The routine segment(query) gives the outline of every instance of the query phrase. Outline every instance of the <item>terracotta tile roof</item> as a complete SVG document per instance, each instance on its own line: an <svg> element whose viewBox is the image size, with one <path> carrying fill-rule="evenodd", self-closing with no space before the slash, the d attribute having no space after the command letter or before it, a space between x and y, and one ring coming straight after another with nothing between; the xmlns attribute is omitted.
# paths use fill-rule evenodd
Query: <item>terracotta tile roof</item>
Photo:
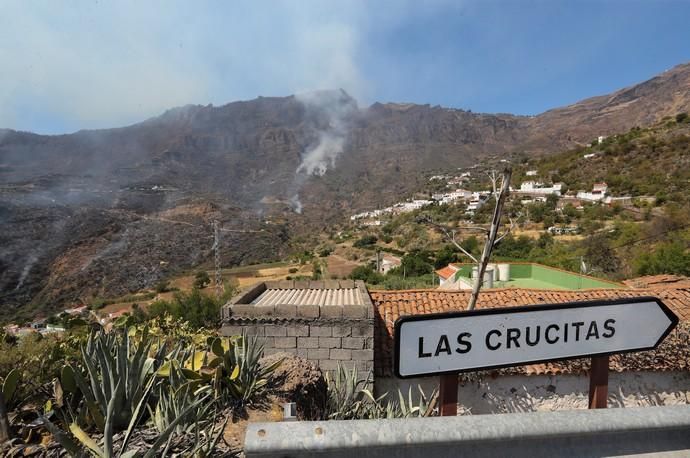
<svg viewBox="0 0 690 458"><path fill-rule="evenodd" d="M455 274L458 270L458 269L451 265L442 268L438 270L435 271L437 275L445 280L449 278Z"/></svg>
<svg viewBox="0 0 690 458"><path fill-rule="evenodd" d="M667 274L655 275L645 276L623 281L624 285L634 288L690 288L690 277Z"/></svg>
<svg viewBox="0 0 690 458"><path fill-rule="evenodd" d="M611 358L611 367L615 370L690 370L690 351L687 346L690 327L690 288L610 289L599 289L574 291L510 288L481 291L476 308L493 308L525 305L650 296L658 297L678 315L681 322L676 331L656 350L615 356ZM369 291L377 314L375 324L375 371L377 376L392 376L393 326L396 319L401 316L465 310L470 295L469 291L417 290L403 291ZM526 366L495 371L501 373L545 374L556 373L579 373L587 370L589 362L585 360L572 361Z"/></svg>

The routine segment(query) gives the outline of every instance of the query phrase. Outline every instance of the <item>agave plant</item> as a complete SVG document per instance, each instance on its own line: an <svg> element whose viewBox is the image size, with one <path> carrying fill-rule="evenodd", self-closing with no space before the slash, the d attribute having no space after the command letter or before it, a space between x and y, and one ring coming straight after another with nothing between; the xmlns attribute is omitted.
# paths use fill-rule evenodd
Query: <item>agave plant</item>
<svg viewBox="0 0 690 458"><path fill-rule="evenodd" d="M283 361L279 360L270 365L263 365L259 363L263 355L264 347L259 341L257 337L249 337L243 335L225 339L210 337L206 342L211 351L193 351L183 360L184 366L182 370L189 380L200 378L207 381L212 385L215 396L238 401L243 404L250 403L264 392L270 380L270 376ZM172 363L170 361L159 369L158 374L167 374Z"/></svg>
<svg viewBox="0 0 690 458"><path fill-rule="evenodd" d="M44 415L48 418L56 417L64 424L76 423L82 425L93 423L88 406L84 406L83 401L84 398L78 388L74 379L73 369L69 366L63 366L60 378L53 379L52 388L52 394L44 406Z"/></svg>
<svg viewBox="0 0 690 458"><path fill-rule="evenodd" d="M174 456L186 456L198 458L202 458L214 455L217 446L223 436L224 431L228 421L228 418L221 422L215 422L219 415L219 411L214 411L209 418L203 419L199 418L191 424L190 428L183 433L170 436L164 450L162 451L161 456L169 456L171 449L174 449Z"/></svg>
<svg viewBox="0 0 690 458"><path fill-rule="evenodd" d="M19 371L16 369L12 369L7 375L4 380L0 390L0 443L10 439L10 423L8 414L8 410L11 409L13 399L15 395L17 386L19 381Z"/></svg>
<svg viewBox="0 0 690 458"><path fill-rule="evenodd" d="M161 455L167 456L174 439L179 438L175 453L180 456L206 457L211 455L222 437L227 421L218 423L219 413L217 409L217 396L214 397L217 371L208 367L208 363L219 357L210 356L205 352L192 351L175 351L170 354L170 358L157 372L157 376L163 378L164 382L157 386L157 398L154 409L149 408L152 423L160 433L164 433L173 423L177 424ZM188 446L180 450L179 442L186 443L183 436L191 436L194 440L186 442ZM186 367L181 367L180 362L186 363Z"/></svg>
<svg viewBox="0 0 690 458"><path fill-rule="evenodd" d="M201 423L206 424L215 417L209 415L213 402L211 385L205 384L204 378L196 373L180 367L176 360L171 360L166 366L157 372L158 377L163 377L165 382L158 385L157 390L157 401L154 409L149 406L149 410L152 421L159 432L163 432L176 420L181 418L174 432L181 433L189 431L193 428L198 427ZM201 398L207 401L197 405L196 409L183 415L191 405L197 403Z"/></svg>
<svg viewBox="0 0 690 458"><path fill-rule="evenodd" d="M61 384L64 389L71 392L79 391L83 397L90 417L99 430L104 431L106 424L106 416L110 403L114 405L111 425L114 430L120 431L127 427L146 392L146 388L154 378L153 373L155 359L148 356L152 341L145 334L138 346L133 346L126 332L119 336L114 333L106 334L103 330L91 334L81 350L83 363L86 368L85 375L78 369L67 364L61 375Z"/></svg>
<svg viewBox="0 0 690 458"><path fill-rule="evenodd" d="M221 422L216 425L212 424L208 427L202 430L200 422L194 423L194 429L192 432L197 439L192 448L183 454L187 456L202 457L211 456L223 436L228 420L227 418L224 422ZM213 416L216 418L217 414Z"/></svg>
<svg viewBox="0 0 690 458"><path fill-rule="evenodd" d="M367 410L368 414L368 418L398 418L427 417L433 414L437 398L437 390L433 391L431 396L428 399L421 387L417 385L419 393L419 402L415 403L412 393L412 388L410 385L406 398L400 390L397 391L398 399L387 399L388 392L376 399L369 390L363 390L371 402L371 408Z"/></svg>
<svg viewBox="0 0 690 458"><path fill-rule="evenodd" d="M187 431L189 425L194 424L195 434L202 439L194 443L200 451L210 443L217 443L217 433L208 414L212 401L209 387L187 379L190 375L201 381L195 372L179 368L176 361L187 359L190 352L179 344L166 357L172 359L173 364L168 364L168 375L161 374L161 370L154 372L156 362L166 359L163 355L164 346L160 344L156 355L148 357L153 341L144 330L138 345L131 344L128 332L121 335L100 333L91 334L82 350L83 363L86 368L85 374L69 365L63 369L59 382L55 384L55 402L60 402L63 410L68 410L70 415L62 415L61 419L70 432L64 431L44 417L44 424L67 451L74 456L82 456L85 449L96 457L146 457L161 456L169 446L171 438L177 433ZM144 453L137 450L128 450L128 444L136 427L142 420L148 409L159 434L151 448ZM83 427L87 416L102 434L102 441L98 442L90 436ZM122 443L116 448L114 438L117 431L125 431ZM72 395L77 404L64 401L63 390ZM150 407L149 402L154 402L155 407ZM206 425L211 425L207 432Z"/></svg>
<svg viewBox="0 0 690 458"><path fill-rule="evenodd" d="M221 379L221 387L225 387L232 398L239 400L243 404L249 403L265 391L269 382L271 374L282 364L282 359L268 365L262 365L260 361L264 352L264 345L260 343L256 336L248 337L244 334L230 341L230 348L226 349L222 356L222 372L225 376ZM216 343L212 348L215 354L220 350Z"/></svg>
<svg viewBox="0 0 690 458"><path fill-rule="evenodd" d="M142 397L136 407L126 429L123 441L117 451L114 442L114 425L117 415L115 411L117 395L111 397L105 417L105 427L103 433L102 445L92 438L76 423L72 423L69 427L70 434L79 441L74 441L70 435L45 418L43 420L47 428L71 456L82 456L85 448L94 456L100 458L132 458L136 457L151 458L165 455L164 450L161 454L161 449L165 449L178 424L180 423L206 399L202 398L188 406L186 410L181 413L180 417L172 421L165 430L161 431L156 440L148 450L144 453L138 450L128 450L129 443L135 428L139 422L153 384L154 379L151 379ZM123 382L118 380L115 391L118 395L123 389Z"/></svg>
<svg viewBox="0 0 690 458"><path fill-rule="evenodd" d="M332 376L330 372L326 372L326 379L328 390L327 410L329 419L342 420L364 418L368 417L368 412L371 407L369 404L373 397L368 389L371 384L370 375L363 379L359 377L357 369L347 370L339 364L337 369Z"/></svg>
<svg viewBox="0 0 690 458"><path fill-rule="evenodd" d="M20 377L20 371L15 368L10 371L5 377L1 387L6 407L10 410L16 405L16 399L17 388L19 383Z"/></svg>
<svg viewBox="0 0 690 458"><path fill-rule="evenodd" d="M348 370L339 365L333 375L326 373L326 380L328 387L328 399L327 404L328 418L341 420L350 419L404 418L429 416L433 414L438 394L435 390L430 397L426 396L422 389L418 385L419 395L419 400L416 404L412 394L412 386L408 391L407 398L398 390L397 399L389 399L388 392L376 398L371 390L371 371L364 378L360 378L356 369Z"/></svg>

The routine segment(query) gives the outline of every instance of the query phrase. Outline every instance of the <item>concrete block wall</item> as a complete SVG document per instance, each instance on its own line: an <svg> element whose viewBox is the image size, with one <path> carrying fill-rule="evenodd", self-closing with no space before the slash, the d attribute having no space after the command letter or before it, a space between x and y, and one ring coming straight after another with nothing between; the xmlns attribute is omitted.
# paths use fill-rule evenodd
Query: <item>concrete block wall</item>
<svg viewBox="0 0 690 458"><path fill-rule="evenodd" d="M355 368L361 372L373 371L374 351L374 308L364 285L353 285L350 280L346 287L358 287L363 304L351 305L347 304L322 306L314 305L284 305L280 304L255 306L250 303L267 289L267 284L260 284L232 300L223 309L223 324L220 330L221 335L226 336L238 335L244 332L248 335L258 336L265 346L265 355L283 352L294 354L315 363L324 371L335 371L339 365L349 369ZM337 288L341 286L337 282L327 285L323 282L311 282L297 285L293 284L268 285L269 288L279 287L285 289L297 287L302 288L326 287Z"/></svg>

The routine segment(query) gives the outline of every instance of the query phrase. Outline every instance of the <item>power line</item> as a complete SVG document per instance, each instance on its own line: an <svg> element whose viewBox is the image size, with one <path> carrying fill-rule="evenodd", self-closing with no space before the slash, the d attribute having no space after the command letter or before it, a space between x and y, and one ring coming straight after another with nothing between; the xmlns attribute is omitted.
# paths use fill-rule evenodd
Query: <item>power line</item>
<svg viewBox="0 0 690 458"><path fill-rule="evenodd" d="M235 233L268 233L264 229L256 230L233 229L221 227L219 220L213 220L212 224L214 243L212 247L214 254L214 279L216 295L219 299L222 295L223 289L220 247L221 249L220 232ZM152 217L144 215L140 215L124 210L120 210L104 209L104 211L115 213L128 213L133 215L138 218L148 220L156 221L171 224L180 224L201 229L208 230L208 225L204 225L158 217Z"/></svg>
<svg viewBox="0 0 690 458"><path fill-rule="evenodd" d="M155 217L137 214L133 212L125 210L120 210L104 209L104 211L112 213L127 213L141 219L156 221L173 224L179 224L206 230L208 229L208 225L196 224L184 221L173 220L160 217ZM217 229L222 232L235 233L267 233L264 229L255 230L247 229L235 229L220 227Z"/></svg>
<svg viewBox="0 0 690 458"><path fill-rule="evenodd" d="M667 230L657 234L647 237L631 241L615 246L610 247L613 249L618 249L623 247L633 245L645 241L657 238L661 236L687 228L690 228L690 224L686 224L679 227Z"/></svg>

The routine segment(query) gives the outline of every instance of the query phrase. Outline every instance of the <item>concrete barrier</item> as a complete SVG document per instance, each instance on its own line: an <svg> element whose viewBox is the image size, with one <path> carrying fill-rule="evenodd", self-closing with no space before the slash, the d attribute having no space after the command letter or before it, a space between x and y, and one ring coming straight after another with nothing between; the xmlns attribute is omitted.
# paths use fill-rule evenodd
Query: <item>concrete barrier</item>
<svg viewBox="0 0 690 458"><path fill-rule="evenodd" d="M643 456L690 457L690 406L563 411L511 414L380 420L262 423L250 424L246 433L245 452L247 458L264 457L296 458L300 457L345 457L368 458L422 457L427 458L497 456L522 457L562 457Z"/></svg>

